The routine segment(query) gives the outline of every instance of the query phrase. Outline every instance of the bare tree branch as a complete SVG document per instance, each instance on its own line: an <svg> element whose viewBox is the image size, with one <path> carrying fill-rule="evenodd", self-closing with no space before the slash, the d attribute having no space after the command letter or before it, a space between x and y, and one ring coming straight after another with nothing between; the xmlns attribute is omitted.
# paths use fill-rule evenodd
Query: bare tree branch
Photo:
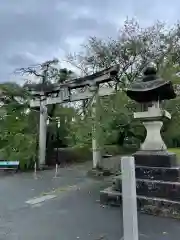
<svg viewBox="0 0 180 240"><path fill-rule="evenodd" d="M58 62L58 60L57 59L53 59L45 62L41 64L38 64L34 66L30 66L26 68L22 68L16 69L15 73L23 75L32 75L36 77L41 79L42 81L42 83L48 80L47 79L47 78L51 79L55 77L57 73L58 72L56 68L53 67L54 64L55 66Z"/></svg>

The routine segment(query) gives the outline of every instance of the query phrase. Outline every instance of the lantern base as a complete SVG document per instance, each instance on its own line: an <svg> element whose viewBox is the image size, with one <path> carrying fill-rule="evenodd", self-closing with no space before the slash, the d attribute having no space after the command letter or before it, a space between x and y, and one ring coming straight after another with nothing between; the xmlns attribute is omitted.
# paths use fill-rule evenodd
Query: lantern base
<svg viewBox="0 0 180 240"><path fill-rule="evenodd" d="M139 150L141 151L137 151L134 155L135 160L135 164L139 166L159 167L172 167L177 166L179 165L177 160L176 155L177 154L166 151L145 151Z"/></svg>

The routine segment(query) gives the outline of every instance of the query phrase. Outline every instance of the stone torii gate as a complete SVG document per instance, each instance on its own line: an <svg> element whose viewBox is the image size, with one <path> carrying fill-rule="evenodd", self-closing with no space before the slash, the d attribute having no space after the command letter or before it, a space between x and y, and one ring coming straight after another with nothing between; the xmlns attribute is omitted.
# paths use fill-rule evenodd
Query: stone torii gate
<svg viewBox="0 0 180 240"><path fill-rule="evenodd" d="M39 164L41 168L44 164L45 166L46 148L47 121L48 117L47 112L47 105L58 104L79 101L87 99L92 99L92 118L94 119L94 123L92 127L92 141L93 163L93 168L101 167L101 152L99 148L99 145L97 137L98 132L97 131L96 105L97 97L99 96L101 97L110 95L115 93L115 89L112 87L100 87L100 83L101 84L112 81L118 81L118 74L119 66L117 65L101 71L94 74L79 78L68 81L65 83L56 85L54 84L52 88L48 90L44 91L43 88L41 91L31 90L32 98L30 101L30 107L40 107L39 138ZM73 90L85 89L85 91L78 92Z"/></svg>

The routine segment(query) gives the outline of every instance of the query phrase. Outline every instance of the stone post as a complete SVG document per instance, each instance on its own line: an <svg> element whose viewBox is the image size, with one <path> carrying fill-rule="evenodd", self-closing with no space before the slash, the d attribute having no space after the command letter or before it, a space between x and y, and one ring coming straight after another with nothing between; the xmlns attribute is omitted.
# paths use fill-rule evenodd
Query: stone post
<svg viewBox="0 0 180 240"><path fill-rule="evenodd" d="M138 240L138 225L137 210L136 189L135 167L134 161L134 157L128 156L121 158L121 162L122 180L122 200L123 206L122 204L123 216L123 224L124 240Z"/></svg>

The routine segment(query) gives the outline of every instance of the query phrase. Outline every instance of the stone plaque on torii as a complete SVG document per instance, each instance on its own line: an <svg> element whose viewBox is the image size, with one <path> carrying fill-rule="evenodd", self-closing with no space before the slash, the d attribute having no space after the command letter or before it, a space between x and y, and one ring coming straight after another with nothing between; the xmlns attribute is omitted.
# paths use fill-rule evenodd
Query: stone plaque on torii
<svg viewBox="0 0 180 240"><path fill-rule="evenodd" d="M96 102L97 96L101 97L110 95L115 93L115 89L112 87L100 87L100 83L101 84L112 81L117 81L118 77L119 66L117 65L87 76L71 80L61 84L54 84L51 86L45 86L44 90L42 86L39 90L33 88L29 89L31 91L32 97L30 101L30 107L40 107L40 116L39 139L39 163L41 166L45 164L46 144L46 140L47 124L46 124L48 116L47 115L47 105L68 103L69 102L73 102L88 99L92 99L92 118L96 119ZM93 165L93 169L94 168L100 167L101 163L101 154L95 134L92 138ZM86 87L86 90L83 92L75 92L74 89L81 89L83 88ZM96 122L92 129L92 136L96 131Z"/></svg>

